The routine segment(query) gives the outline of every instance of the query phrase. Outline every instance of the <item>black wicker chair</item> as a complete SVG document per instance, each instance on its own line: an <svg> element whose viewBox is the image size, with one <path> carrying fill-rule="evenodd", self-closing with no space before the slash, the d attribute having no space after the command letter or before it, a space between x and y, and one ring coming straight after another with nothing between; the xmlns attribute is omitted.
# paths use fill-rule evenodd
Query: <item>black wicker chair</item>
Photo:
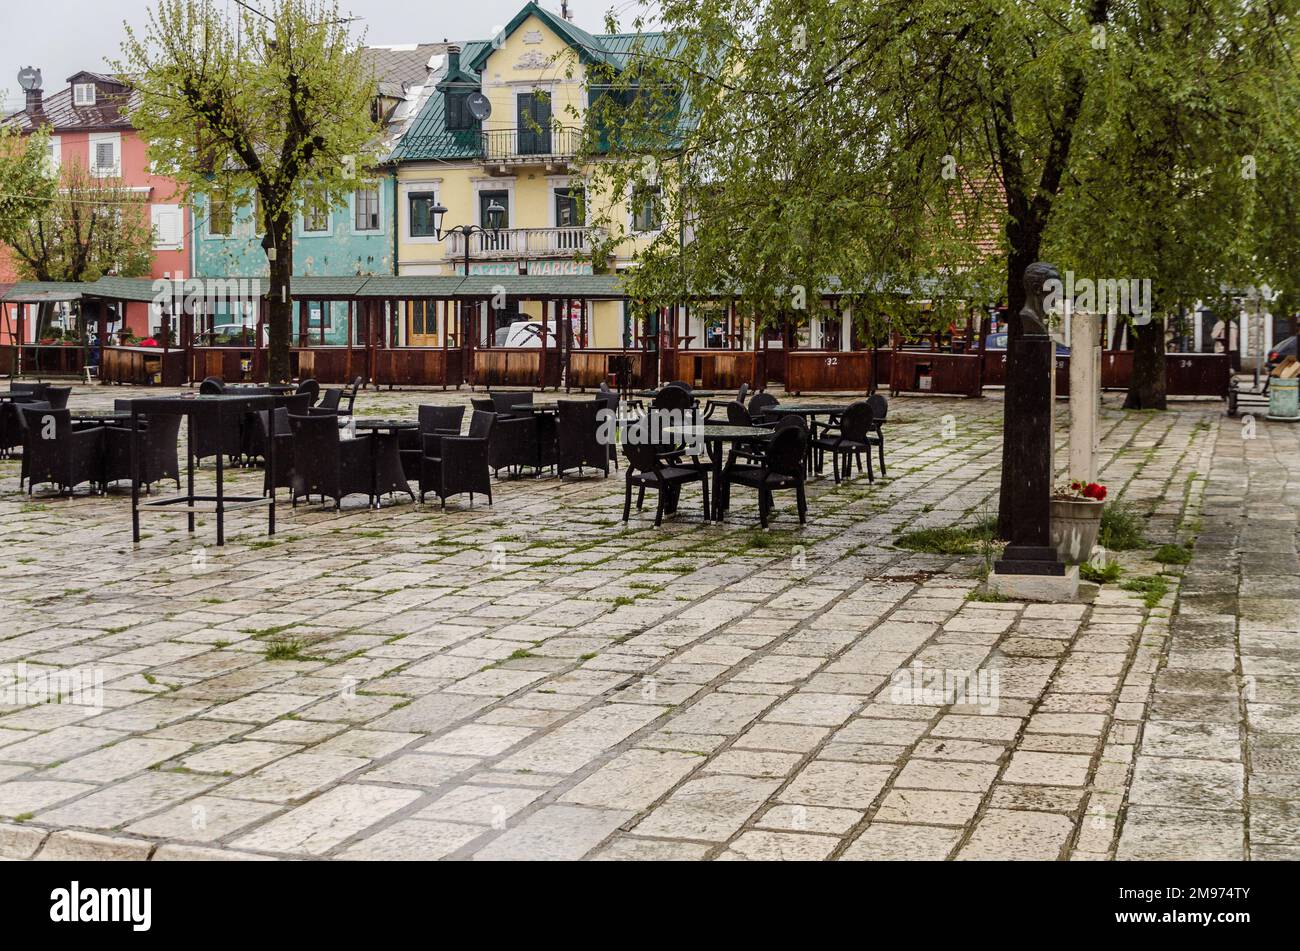
<svg viewBox="0 0 1300 951"><path fill-rule="evenodd" d="M241 413L227 412L196 415L193 419L194 424L192 429L193 445L192 450L194 458L199 461L216 456L220 453L226 455L232 465L243 456L246 449L245 438L245 428Z"/></svg>
<svg viewBox="0 0 1300 951"><path fill-rule="evenodd" d="M861 470L861 454L865 451L867 459L867 472L869 481L874 483L874 473L871 457L871 447L867 439L872 430L873 416L871 407L867 400L859 400L850 405L841 416L837 426L827 426L814 439L812 444L818 471L822 470L825 454L831 453L835 480L837 484L844 478L851 476L855 457ZM841 456L845 457L842 467L840 463Z"/></svg>
<svg viewBox="0 0 1300 951"><path fill-rule="evenodd" d="M486 494L490 506L492 502L491 476L489 470L489 449L492 433L501 423L495 414L475 411L471 419L468 436L464 436L435 432L423 436L424 448L419 476L420 500L422 504L428 492L436 494L445 510L447 497L468 492L472 506L474 493Z"/></svg>
<svg viewBox="0 0 1300 951"><path fill-rule="evenodd" d="M619 395L608 390L607 385L602 383L602 390L595 396L599 407L598 416L601 428L606 428L607 419L613 426L611 432L613 437L605 444L609 460L615 469L619 469L618 439L617 437L619 421L618 415L620 402Z"/></svg>
<svg viewBox="0 0 1300 951"><path fill-rule="evenodd" d="M271 411L269 420L267 411L257 412L259 437L264 448L270 440L274 439L274 453L273 464L264 466L264 478L263 495L268 496L274 493L275 489L284 488L293 489L294 455L293 451L294 441L289 419L291 414L289 407L278 407ZM273 420L274 434L270 434L271 420Z"/></svg>
<svg viewBox="0 0 1300 951"><path fill-rule="evenodd" d="M31 405L12 402L0 403L0 458L7 458L11 453L13 449L22 446L24 430L21 413L19 407L23 405Z"/></svg>
<svg viewBox="0 0 1300 951"><path fill-rule="evenodd" d="M248 413L243 423L245 462L251 465L260 460L264 460L266 455L265 428L257 423L253 413ZM287 415L311 416L310 393L296 393L294 394L273 394L274 407L278 410L286 410ZM289 434L286 421L282 434ZM281 429L277 424L277 434L281 434ZM281 447L277 443L277 450Z"/></svg>
<svg viewBox="0 0 1300 951"><path fill-rule="evenodd" d="M88 430L74 431L70 411L66 409L34 408L32 404L26 404L19 408L24 416L26 428L24 445L23 468L31 495L36 484L52 483L58 487L60 494L72 494L78 485L90 483L94 489L102 485L104 428L100 427Z"/></svg>
<svg viewBox="0 0 1300 951"><path fill-rule="evenodd" d="M10 393L15 402L47 402L47 392L51 384L44 382L29 383L21 382L12 382L10 386Z"/></svg>
<svg viewBox="0 0 1300 951"><path fill-rule="evenodd" d="M17 439L16 445L25 447L27 435L27 418L23 410L47 410L51 408L47 402L41 401L35 401L22 404L8 404L7 409L11 411ZM20 465L20 491L27 476L28 459L23 454Z"/></svg>
<svg viewBox="0 0 1300 951"><path fill-rule="evenodd" d="M495 402L489 397L471 397L471 406L474 411L479 412L486 412L495 414L497 412Z"/></svg>
<svg viewBox="0 0 1300 951"><path fill-rule="evenodd" d="M692 482L702 482L704 520L710 519L710 499L707 469L675 466L661 458L661 451L664 447L638 441L629 441L622 447L628 463L623 514L624 523L629 522L633 486L638 489L637 510L642 511L646 489L654 489L658 492L655 525L661 526L665 511L675 511L681 487Z"/></svg>
<svg viewBox="0 0 1300 951"><path fill-rule="evenodd" d="M214 377L208 377L203 380L200 385L199 390L200 395L221 395L225 389L224 383L220 378Z"/></svg>
<svg viewBox="0 0 1300 951"><path fill-rule="evenodd" d="M64 387L49 386L46 391L45 399L50 405L52 409L58 410L67 408L69 399L72 392L72 386Z"/></svg>
<svg viewBox="0 0 1300 951"><path fill-rule="evenodd" d="M490 393L490 399L497 414L502 417L508 418L532 414L528 411L516 411L513 407L520 405L531 405L533 401L533 391L499 391Z"/></svg>
<svg viewBox="0 0 1300 951"><path fill-rule="evenodd" d="M609 448L599 440L600 411L605 408L604 401L588 400L562 400L557 403L559 411L556 466L561 477L567 471L577 468L580 474L587 465L600 470L607 477L609 470Z"/></svg>
<svg viewBox="0 0 1300 951"><path fill-rule="evenodd" d="M305 394L308 398L308 406L314 406L317 402L320 396L321 388L318 382L314 379L308 379L299 381L295 394Z"/></svg>
<svg viewBox="0 0 1300 951"><path fill-rule="evenodd" d="M695 407L696 402L690 391L684 385L670 384L661 389L654 398L651 405L651 410L671 410L686 411Z"/></svg>
<svg viewBox="0 0 1300 951"><path fill-rule="evenodd" d="M293 443L292 501L295 507L299 498L317 494L334 500L336 510L340 508L342 498L352 494L365 494L373 503L370 435L342 440L336 418L329 416L290 416L289 421Z"/></svg>
<svg viewBox="0 0 1300 951"><path fill-rule="evenodd" d="M441 406L423 405L418 408L419 431L399 431L399 448L404 473L409 482L421 478L424 437L434 435L460 435L465 411L465 406Z"/></svg>
<svg viewBox="0 0 1300 951"><path fill-rule="evenodd" d="M524 467L540 471L542 455L539 443L539 428L533 416L505 417L493 413L497 419L489 438L489 464L495 474L499 475L501 469L513 469L517 472Z"/></svg>
<svg viewBox="0 0 1300 951"><path fill-rule="evenodd" d="M735 461L740 454L733 454L721 474L721 493L723 513L729 511L731 485L740 485L755 489L758 493L760 524L767 529L775 491L793 489L796 493L800 525L806 522L805 464L809 435L802 425L788 425L777 429L758 464L740 464Z"/></svg>
<svg viewBox="0 0 1300 951"><path fill-rule="evenodd" d="M166 479L172 479L180 489L180 471L178 445L182 417L177 415L148 414L136 418L140 427L139 448L139 470L141 483L149 491L154 484ZM130 450L131 432L129 426L107 426L104 436L104 484L131 479Z"/></svg>

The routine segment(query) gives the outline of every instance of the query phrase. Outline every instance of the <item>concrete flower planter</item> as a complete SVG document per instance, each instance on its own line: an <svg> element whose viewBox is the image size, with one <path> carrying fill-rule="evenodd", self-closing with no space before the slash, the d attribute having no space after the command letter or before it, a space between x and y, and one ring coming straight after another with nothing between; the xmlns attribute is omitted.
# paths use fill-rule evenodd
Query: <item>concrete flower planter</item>
<svg viewBox="0 0 1300 951"><path fill-rule="evenodd" d="M1051 502L1051 538L1061 560L1068 565L1078 565L1089 561L1099 533L1101 518L1105 503L1090 499L1064 499L1054 498Z"/></svg>

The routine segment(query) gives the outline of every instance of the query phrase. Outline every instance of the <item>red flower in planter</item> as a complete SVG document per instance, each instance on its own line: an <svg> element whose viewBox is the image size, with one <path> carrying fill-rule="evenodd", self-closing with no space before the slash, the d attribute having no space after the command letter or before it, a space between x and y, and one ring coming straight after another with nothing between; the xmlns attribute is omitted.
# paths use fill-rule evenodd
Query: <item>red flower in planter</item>
<svg viewBox="0 0 1300 951"><path fill-rule="evenodd" d="M1107 495L1107 489L1103 486L1094 482L1086 485L1081 493L1086 497L1098 501L1104 501Z"/></svg>
<svg viewBox="0 0 1300 951"><path fill-rule="evenodd" d="M1056 490L1055 498L1066 500L1092 500L1100 502L1105 500L1107 496L1107 491L1106 487L1098 483L1079 480L1072 480L1067 487Z"/></svg>

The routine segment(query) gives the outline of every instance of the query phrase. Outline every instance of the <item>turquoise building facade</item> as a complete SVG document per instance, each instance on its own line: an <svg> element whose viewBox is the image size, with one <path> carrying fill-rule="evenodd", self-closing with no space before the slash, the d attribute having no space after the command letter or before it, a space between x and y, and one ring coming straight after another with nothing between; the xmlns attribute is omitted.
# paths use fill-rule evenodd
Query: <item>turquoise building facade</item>
<svg viewBox="0 0 1300 951"><path fill-rule="evenodd" d="M394 275L396 258L393 227L395 191L394 177L386 168L359 183L342 208L300 210L295 217L293 236L294 275L299 276L337 277ZM251 198L242 202L220 203L202 195L195 200L194 276L198 278L268 278L269 268ZM308 306L308 331L312 344L347 345L347 304L311 302ZM230 313L239 304L218 308L215 324L227 328L240 324L255 326L255 313ZM295 336L299 325L295 318Z"/></svg>

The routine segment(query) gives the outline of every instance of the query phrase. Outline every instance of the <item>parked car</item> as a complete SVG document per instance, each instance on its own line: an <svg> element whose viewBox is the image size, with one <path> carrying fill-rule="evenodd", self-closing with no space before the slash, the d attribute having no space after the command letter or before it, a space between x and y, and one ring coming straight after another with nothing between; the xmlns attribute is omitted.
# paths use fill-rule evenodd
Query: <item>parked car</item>
<svg viewBox="0 0 1300 951"><path fill-rule="evenodd" d="M1007 349L1007 340L1009 335L1006 333L989 334L985 341L985 349L993 351ZM1064 344L1058 342L1056 345L1056 357L1069 357L1071 353L1070 347Z"/></svg>
<svg viewBox="0 0 1300 951"><path fill-rule="evenodd" d="M1274 367L1289 357L1297 357L1297 336L1291 336L1277 344L1268 352L1267 359L1266 372L1271 373Z"/></svg>

